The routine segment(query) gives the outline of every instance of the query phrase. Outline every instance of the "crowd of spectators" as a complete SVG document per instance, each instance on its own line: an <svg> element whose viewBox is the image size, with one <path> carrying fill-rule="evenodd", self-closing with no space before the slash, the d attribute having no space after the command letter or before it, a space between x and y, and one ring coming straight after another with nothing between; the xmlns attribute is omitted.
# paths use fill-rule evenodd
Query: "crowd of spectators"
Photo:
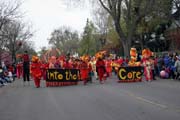
<svg viewBox="0 0 180 120"><path fill-rule="evenodd" d="M11 83L15 80L15 69L14 65L7 65L3 62L1 62L0 67L0 87L5 86Z"/></svg>

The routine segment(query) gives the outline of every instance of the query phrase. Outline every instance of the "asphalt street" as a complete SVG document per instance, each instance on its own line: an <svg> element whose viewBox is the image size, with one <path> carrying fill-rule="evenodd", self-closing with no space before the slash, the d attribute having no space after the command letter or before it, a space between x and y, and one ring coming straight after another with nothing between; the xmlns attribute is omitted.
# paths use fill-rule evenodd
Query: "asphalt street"
<svg viewBox="0 0 180 120"><path fill-rule="evenodd" d="M155 81L149 82L123 83L117 83L118 78L115 76L108 78L104 84L100 84L97 80L94 79L92 84L88 84L85 86L81 82L77 85L73 86L55 87L45 87L45 81L42 81L42 86L39 88L35 88L32 80L30 85L23 86L22 80L18 80L6 86L0 88L0 120L180 120L180 81L176 80L166 79L159 79Z"/></svg>

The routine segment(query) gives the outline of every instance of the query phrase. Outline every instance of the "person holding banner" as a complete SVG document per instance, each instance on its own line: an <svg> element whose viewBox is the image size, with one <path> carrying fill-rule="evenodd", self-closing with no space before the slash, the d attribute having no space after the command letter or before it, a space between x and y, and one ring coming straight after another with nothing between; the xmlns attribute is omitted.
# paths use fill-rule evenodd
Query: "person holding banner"
<svg viewBox="0 0 180 120"><path fill-rule="evenodd" d="M85 86L87 84L88 76L88 64L84 61L86 60L81 60L80 67L80 73L81 79L83 82Z"/></svg>
<svg viewBox="0 0 180 120"><path fill-rule="evenodd" d="M40 61L39 63L39 58L37 56L33 56L32 58L31 69L31 73L33 77L36 88L39 88L40 86L40 82L42 75L42 69L41 71L42 67Z"/></svg>

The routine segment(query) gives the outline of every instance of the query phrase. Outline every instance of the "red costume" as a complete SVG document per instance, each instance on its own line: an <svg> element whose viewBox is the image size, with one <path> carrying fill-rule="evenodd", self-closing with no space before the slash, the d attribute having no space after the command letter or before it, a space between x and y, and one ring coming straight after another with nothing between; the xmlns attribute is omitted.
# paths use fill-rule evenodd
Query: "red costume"
<svg viewBox="0 0 180 120"><path fill-rule="evenodd" d="M46 75L48 67L49 66L48 63L42 63L42 75L44 80L46 80Z"/></svg>
<svg viewBox="0 0 180 120"><path fill-rule="evenodd" d="M66 69L71 69L72 68L72 64L67 60L63 63L63 68Z"/></svg>
<svg viewBox="0 0 180 120"><path fill-rule="evenodd" d="M22 63L18 63L16 66L16 70L17 78L20 79L23 73L23 67Z"/></svg>
<svg viewBox="0 0 180 120"><path fill-rule="evenodd" d="M41 68L42 66L40 62L39 63L37 56L36 59L34 55L33 57L32 60L33 58L31 66L31 71L34 81L36 87L39 88L40 86L40 81L42 76L42 72Z"/></svg>
<svg viewBox="0 0 180 120"><path fill-rule="evenodd" d="M88 70L89 72L88 68L88 64L84 61L82 61L82 63L80 65L80 72L81 80L85 81L84 82L84 86L87 82L88 76Z"/></svg>
<svg viewBox="0 0 180 120"><path fill-rule="evenodd" d="M96 67L97 73L99 77L100 82L101 84L103 79L105 72L106 74L105 66L105 62L100 58L99 58L96 63Z"/></svg>
<svg viewBox="0 0 180 120"><path fill-rule="evenodd" d="M111 76L112 70L112 61L110 60L106 60L106 68L107 76Z"/></svg>
<svg viewBox="0 0 180 120"><path fill-rule="evenodd" d="M142 60L144 68L144 73L146 80L147 81L151 81L153 77L152 74L152 65L150 59L151 54L152 56L152 52L148 49L144 49L142 52L143 59Z"/></svg>

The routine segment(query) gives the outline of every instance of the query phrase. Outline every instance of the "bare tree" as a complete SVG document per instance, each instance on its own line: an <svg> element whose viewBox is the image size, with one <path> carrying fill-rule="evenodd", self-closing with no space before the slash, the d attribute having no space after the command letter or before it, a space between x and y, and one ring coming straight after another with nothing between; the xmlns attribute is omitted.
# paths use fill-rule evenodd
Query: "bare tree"
<svg viewBox="0 0 180 120"><path fill-rule="evenodd" d="M16 0L15 2L15 0L11 1L4 1L6 0L2 1L4 0L0 1L0 31L2 27L11 20L16 20L14 19L20 18L21 15L19 10L21 5L21 4L20 2Z"/></svg>
<svg viewBox="0 0 180 120"><path fill-rule="evenodd" d="M13 22L8 22L10 23L6 24L3 30L4 34L3 33L4 37L4 41L5 40L8 42L5 45L6 50L10 52L12 56L12 59L15 63L16 59L16 56L15 58L16 53L20 48L23 44L25 40L26 41L30 38L32 37L32 33L30 32L30 28L28 27L24 24L20 22L16 21L11 21Z"/></svg>
<svg viewBox="0 0 180 120"><path fill-rule="evenodd" d="M66 53L69 52L71 52L77 49L78 48L79 36L77 32L76 31L72 31L71 28L63 26L64 27L61 27L57 29L54 30L51 34L50 39L48 39L49 43L50 44L54 47L55 47L61 50Z"/></svg>
<svg viewBox="0 0 180 120"><path fill-rule="evenodd" d="M21 3L19 1L15 0L10 1L4 0L5 1L1 0L0 3L0 55L1 57L2 50L5 49L5 45L6 45L8 41L9 40L5 38L7 37L4 33L5 26L10 23L10 22L19 18L20 18L21 15L19 10Z"/></svg>
<svg viewBox="0 0 180 120"><path fill-rule="evenodd" d="M105 11L102 7L98 5L96 9L93 10L93 16L95 24L97 27L98 31L102 34L107 34L108 29L109 15L107 12L108 11Z"/></svg>

